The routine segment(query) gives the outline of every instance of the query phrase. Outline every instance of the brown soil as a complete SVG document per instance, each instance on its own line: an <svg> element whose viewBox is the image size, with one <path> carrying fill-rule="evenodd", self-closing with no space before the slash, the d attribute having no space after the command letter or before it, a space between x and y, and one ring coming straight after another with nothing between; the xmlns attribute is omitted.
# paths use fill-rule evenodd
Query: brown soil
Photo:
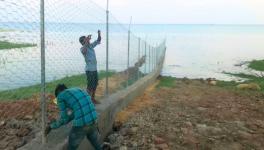
<svg viewBox="0 0 264 150"><path fill-rule="evenodd" d="M40 129L39 125L40 123L40 108L39 95L33 97L30 99L22 100L14 102L0 102L0 130L1 128L0 135L0 149L15 149L22 146L31 139L34 134L34 131ZM144 55L135 65L135 66L128 69L122 72L116 74L109 78L109 95L123 88L125 81L130 80L135 78L138 72L138 68L143 65L145 61ZM57 106L50 101L55 98L53 95L47 95L48 120L52 120L58 117L58 113ZM101 99L105 94L105 80L100 80L96 93L96 99Z"/></svg>
<svg viewBox="0 0 264 150"><path fill-rule="evenodd" d="M156 83L147 88L143 95L139 97L133 102L124 110L117 114L116 121L117 122L122 124L126 122L129 118L130 117L136 112L138 112L146 107L148 107L152 105L156 104L156 101L153 101L150 94L155 89L156 85L160 82L156 82Z"/></svg>
<svg viewBox="0 0 264 150"><path fill-rule="evenodd" d="M0 149L4 149L6 150L11 149L15 149L24 145L34 137L35 133L40 131L40 121L41 123L39 95L36 95L29 99L17 101L5 102L0 102ZM121 73L113 76L109 78L109 93L113 93L123 87L121 85L127 78L127 74ZM52 120L58 117L58 111L57 106L50 101L56 97L53 95L47 95L48 113L48 120ZM100 80L99 82L98 89L96 95L98 99L104 96L105 80ZM20 132L23 132L26 131L26 134L20 134Z"/></svg>
<svg viewBox="0 0 264 150"><path fill-rule="evenodd" d="M1 102L0 105L0 149L9 150L17 149L18 148L24 145L33 138L34 138L35 134L35 133L40 131L40 123L41 119L40 114L40 104L37 96L34 96L32 99L28 100L24 100L12 102ZM55 105L51 103L51 99L55 97L51 95L47 97L48 109L48 119L50 120L57 117L58 111Z"/></svg>
<svg viewBox="0 0 264 150"><path fill-rule="evenodd" d="M130 149L158 149L187 150L194 149L235 150L251 149L262 150L264 146L264 94L260 92L250 92L232 91L222 88L208 85L207 83L199 80L192 80L180 79L176 81L174 88L158 88L146 91L144 95L136 100L135 103L119 114L116 121L118 123L126 121L122 126L120 130L110 135L109 139L113 149L120 147ZM142 103L141 100L146 101L152 101L148 103ZM143 108L140 110L137 108Z"/></svg>
<svg viewBox="0 0 264 150"><path fill-rule="evenodd" d="M127 80L127 75L124 73L120 73L116 74L109 78L108 80L109 94L114 93L119 90L123 88L124 88L122 84L123 83ZM105 79L99 81L97 89L96 94L97 99L99 99L103 97L105 93L105 86L106 84Z"/></svg>

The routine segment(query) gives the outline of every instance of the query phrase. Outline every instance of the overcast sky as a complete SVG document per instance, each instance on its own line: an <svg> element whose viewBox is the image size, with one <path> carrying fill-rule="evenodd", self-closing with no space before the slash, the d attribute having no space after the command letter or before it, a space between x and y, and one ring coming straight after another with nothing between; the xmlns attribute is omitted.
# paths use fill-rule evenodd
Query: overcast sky
<svg viewBox="0 0 264 150"><path fill-rule="evenodd" d="M110 12L122 23L129 23L130 17L131 15L133 18L133 24L212 24L264 24L264 0L110 0ZM105 23L105 16L106 0L92 0L95 3L91 3L89 0L46 0L45 3L46 21L73 22L94 22ZM17 0L0 0L0 22L17 21L34 21L39 19L39 0L24 0L17 3ZM96 2L100 7L95 6Z"/></svg>
<svg viewBox="0 0 264 150"><path fill-rule="evenodd" d="M264 24L264 0L110 0L110 9L114 16L123 23L129 22L129 16L133 16L133 23L151 23L188 24ZM106 7L106 0L95 0L93 1L104 8Z"/></svg>

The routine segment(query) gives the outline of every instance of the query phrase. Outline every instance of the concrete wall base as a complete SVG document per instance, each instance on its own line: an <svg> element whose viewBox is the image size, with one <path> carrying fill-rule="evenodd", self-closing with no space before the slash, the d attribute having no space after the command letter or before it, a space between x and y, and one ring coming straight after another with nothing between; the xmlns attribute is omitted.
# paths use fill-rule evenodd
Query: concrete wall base
<svg viewBox="0 0 264 150"><path fill-rule="evenodd" d="M112 95L108 97L103 99L101 104L97 105L97 111L99 115L98 125L99 123L99 129L101 133L101 141L112 131L112 127L116 116L118 112L119 112L126 107L136 98L141 95L148 86L155 82L156 78L159 76L163 65L162 61L158 66L153 72L137 81L137 82L127 88ZM48 136L47 144L43 145L41 143L41 137L40 133L37 134L35 139L23 147L18 150L59 150L64 148L67 141L67 137L72 126L69 124L51 132ZM86 139L80 144L79 150L89 150L93 149L90 144Z"/></svg>

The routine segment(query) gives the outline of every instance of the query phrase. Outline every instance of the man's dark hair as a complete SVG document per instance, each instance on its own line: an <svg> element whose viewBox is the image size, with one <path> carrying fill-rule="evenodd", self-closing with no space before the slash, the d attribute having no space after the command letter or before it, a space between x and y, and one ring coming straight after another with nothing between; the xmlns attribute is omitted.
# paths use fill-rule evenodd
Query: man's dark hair
<svg viewBox="0 0 264 150"><path fill-rule="evenodd" d="M84 45L84 41L86 37L85 36L81 36L79 39L79 42L83 45Z"/></svg>
<svg viewBox="0 0 264 150"><path fill-rule="evenodd" d="M58 84L56 87L55 91L55 95L56 97L62 92L67 89L68 89L65 84Z"/></svg>

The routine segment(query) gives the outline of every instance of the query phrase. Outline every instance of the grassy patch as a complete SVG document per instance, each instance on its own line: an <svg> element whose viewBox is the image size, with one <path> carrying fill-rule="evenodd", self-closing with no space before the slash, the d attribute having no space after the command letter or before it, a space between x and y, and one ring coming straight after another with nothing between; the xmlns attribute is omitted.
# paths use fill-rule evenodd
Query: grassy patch
<svg viewBox="0 0 264 150"><path fill-rule="evenodd" d="M264 79L263 77L259 77L252 75L241 73L225 73L236 77L237 77L246 79L247 80L242 83L248 84L249 83L257 83L261 88L263 92L264 90ZM232 88L236 88L237 85L241 83L238 83L234 81L218 81L217 85L221 87L232 89Z"/></svg>
<svg viewBox="0 0 264 150"><path fill-rule="evenodd" d="M8 49L19 48L30 47L34 47L38 45L34 44L22 43L13 43L5 41L0 41L0 50L3 49Z"/></svg>
<svg viewBox="0 0 264 150"><path fill-rule="evenodd" d="M164 87L174 88L176 84L175 80L176 82L176 78L172 77L161 77L160 80L159 85L158 83L157 88Z"/></svg>
<svg viewBox="0 0 264 150"><path fill-rule="evenodd" d="M237 85L238 83L234 81L217 81L217 86L228 89L234 89Z"/></svg>
<svg viewBox="0 0 264 150"><path fill-rule="evenodd" d="M2 100L13 101L11 100L27 99L31 98L31 97L40 93L41 86L39 85L33 85L35 86L24 87L16 89L11 90L3 91L0 92L0 101ZM53 81L49 83L46 84L46 92L49 93L53 94L54 92L54 90L57 84L62 83L66 84L69 87L78 87L85 88L87 84L86 83L86 75L84 74L80 74L82 75L77 75L69 77L66 77L62 79ZM100 80L106 77L107 73L105 71L101 71L100 73L99 71L99 80ZM111 76L115 73L110 71L108 76Z"/></svg>
<svg viewBox="0 0 264 150"><path fill-rule="evenodd" d="M248 67L254 70L259 71L264 71L264 60L254 60L250 62Z"/></svg>
<svg viewBox="0 0 264 150"><path fill-rule="evenodd" d="M16 30L8 29L1 29L0 27L0 32L7 32L14 31Z"/></svg>
<svg viewBox="0 0 264 150"><path fill-rule="evenodd" d="M258 80L256 79L261 78L253 75L241 73L226 73L226 74L237 77L242 78L249 80Z"/></svg>

